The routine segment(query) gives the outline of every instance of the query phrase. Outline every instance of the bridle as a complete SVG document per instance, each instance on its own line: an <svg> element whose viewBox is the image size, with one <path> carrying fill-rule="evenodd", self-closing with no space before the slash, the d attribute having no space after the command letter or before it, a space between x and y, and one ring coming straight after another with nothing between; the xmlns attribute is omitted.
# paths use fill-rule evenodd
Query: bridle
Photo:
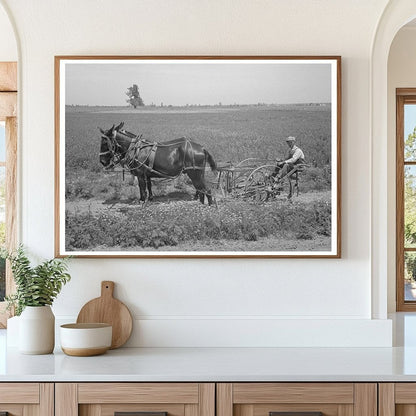
<svg viewBox="0 0 416 416"><path fill-rule="evenodd" d="M118 150L121 149L121 146L117 141L115 137L115 132L113 132L114 137L110 138L106 134L102 134L101 138L106 140L108 149L109 150L102 152L99 153L100 158L101 156L110 155L110 160L109 164L104 168L106 169L110 169L119 164L120 164L122 158L121 157L121 152Z"/></svg>

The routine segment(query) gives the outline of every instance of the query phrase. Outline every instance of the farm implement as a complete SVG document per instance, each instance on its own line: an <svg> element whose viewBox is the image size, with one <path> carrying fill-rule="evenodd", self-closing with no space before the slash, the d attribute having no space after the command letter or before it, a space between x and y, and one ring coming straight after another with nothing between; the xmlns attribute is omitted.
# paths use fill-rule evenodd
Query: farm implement
<svg viewBox="0 0 416 416"><path fill-rule="evenodd" d="M288 173L279 180L276 175L276 162L273 160L252 158L248 158L234 165L231 161L222 164L218 164L217 169L218 170L217 187L223 197L230 196L258 202L264 202L273 199L282 198L291 199L294 195L299 196L299 189L300 173L304 171L306 164L301 164L295 165Z"/></svg>

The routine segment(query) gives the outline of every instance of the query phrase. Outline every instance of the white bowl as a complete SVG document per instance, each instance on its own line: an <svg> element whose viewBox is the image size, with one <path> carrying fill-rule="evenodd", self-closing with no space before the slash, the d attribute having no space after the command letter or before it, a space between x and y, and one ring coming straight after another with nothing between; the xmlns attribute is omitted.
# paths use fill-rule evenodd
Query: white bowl
<svg viewBox="0 0 416 416"><path fill-rule="evenodd" d="M61 348L65 354L75 356L89 356L102 354L110 348L112 339L112 326L105 323L72 323L70 324L61 325L60 330L60 334Z"/></svg>

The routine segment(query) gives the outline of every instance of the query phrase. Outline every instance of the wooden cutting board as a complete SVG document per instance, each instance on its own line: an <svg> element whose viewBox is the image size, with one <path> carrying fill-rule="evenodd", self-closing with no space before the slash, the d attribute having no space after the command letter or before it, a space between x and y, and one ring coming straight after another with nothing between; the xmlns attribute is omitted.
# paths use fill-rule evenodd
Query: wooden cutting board
<svg viewBox="0 0 416 416"><path fill-rule="evenodd" d="M115 284L111 281L103 281L101 284L101 296L90 301L83 306L77 317L77 323L107 323L112 325L112 340L111 349L117 348L123 345L130 337L132 330L132 317L127 307L120 301L113 297L113 293Z"/></svg>

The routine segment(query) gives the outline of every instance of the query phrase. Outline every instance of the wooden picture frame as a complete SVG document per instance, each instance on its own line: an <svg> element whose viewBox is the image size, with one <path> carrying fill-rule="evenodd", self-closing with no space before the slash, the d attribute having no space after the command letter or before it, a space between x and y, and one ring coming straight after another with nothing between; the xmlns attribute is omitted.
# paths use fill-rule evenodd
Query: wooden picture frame
<svg viewBox="0 0 416 416"><path fill-rule="evenodd" d="M297 258L339 258L341 254L341 58L337 56L55 56L55 256L71 255L81 257ZM154 182L154 201L142 202L140 198L152 193L148 182ZM210 208L197 201L212 202Z"/></svg>

